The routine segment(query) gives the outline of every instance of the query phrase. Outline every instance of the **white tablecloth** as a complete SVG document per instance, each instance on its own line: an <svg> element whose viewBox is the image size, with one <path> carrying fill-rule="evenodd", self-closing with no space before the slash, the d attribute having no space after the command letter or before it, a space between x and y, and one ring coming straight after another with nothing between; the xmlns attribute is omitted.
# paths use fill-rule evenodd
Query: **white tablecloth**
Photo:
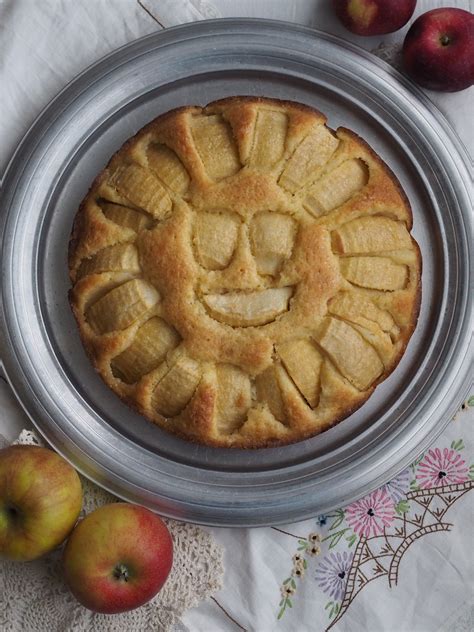
<svg viewBox="0 0 474 632"><path fill-rule="evenodd" d="M423 458L379 493L344 510L280 529L210 529L216 539L226 547L226 572L224 589L212 600L186 614L184 621L192 632L230 632L241 629L257 632L323 630L337 619L335 631L405 632L472 629L473 562L472 551L473 494L466 494L472 487L474 448L471 407L467 406ZM338 24L327 1L316 0L63 0L0 0L0 77L2 116L0 120L0 173L16 145L37 114L64 85L93 61L129 41L168 26L205 17L249 16L282 19L313 26L344 37L366 48L401 43L406 29L388 36L369 38L353 37ZM458 132L472 155L474 147L472 108L474 89L455 94L428 93ZM4 383L0 381L0 433L12 440L23 427L31 427ZM415 15L438 6L458 6L469 10L469 0L442 2L425 0L419 2ZM363 523L369 506L376 508L368 539L363 534ZM311 555L313 533L322 539L321 555ZM291 560L298 548L306 563Z"/></svg>

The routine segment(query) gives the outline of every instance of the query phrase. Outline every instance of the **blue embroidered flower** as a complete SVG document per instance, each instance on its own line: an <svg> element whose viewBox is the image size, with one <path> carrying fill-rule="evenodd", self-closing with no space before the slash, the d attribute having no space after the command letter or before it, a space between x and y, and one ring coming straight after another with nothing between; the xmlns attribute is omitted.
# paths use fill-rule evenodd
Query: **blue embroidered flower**
<svg viewBox="0 0 474 632"><path fill-rule="evenodd" d="M327 522L327 517L324 515L319 515L317 518L317 522L320 527L325 526Z"/></svg>

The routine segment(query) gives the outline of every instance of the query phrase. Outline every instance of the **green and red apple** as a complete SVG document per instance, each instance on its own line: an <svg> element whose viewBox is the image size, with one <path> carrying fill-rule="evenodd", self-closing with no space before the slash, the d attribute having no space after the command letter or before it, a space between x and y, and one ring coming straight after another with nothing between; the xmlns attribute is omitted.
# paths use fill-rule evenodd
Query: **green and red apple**
<svg viewBox="0 0 474 632"><path fill-rule="evenodd" d="M337 16L345 27L353 33L364 36L370 36L391 33L399 29L405 25L411 17L414 11L416 4L416 0L333 0L333 6Z"/></svg>
<svg viewBox="0 0 474 632"><path fill-rule="evenodd" d="M161 519L149 510L141 506L124 503L113 503L102 507L89 514L75 527L64 549L63 564L66 581L72 593L81 604L93 611L108 614L119 613L139 607L155 596L164 584L172 567L173 555L172 539L166 526Z"/></svg>
<svg viewBox="0 0 474 632"><path fill-rule="evenodd" d="M429 89L450 92L466 89L474 84L474 14L458 8L439 8L427 12L417 18L408 31L403 46L403 63L408 74L418 83L422 86Z"/></svg>
<svg viewBox="0 0 474 632"><path fill-rule="evenodd" d="M18 561L28 561L40 557L60 545L72 530L78 518L82 505L82 489L78 474L64 459L51 450L37 446L17 445L0 450L0 558Z"/></svg>

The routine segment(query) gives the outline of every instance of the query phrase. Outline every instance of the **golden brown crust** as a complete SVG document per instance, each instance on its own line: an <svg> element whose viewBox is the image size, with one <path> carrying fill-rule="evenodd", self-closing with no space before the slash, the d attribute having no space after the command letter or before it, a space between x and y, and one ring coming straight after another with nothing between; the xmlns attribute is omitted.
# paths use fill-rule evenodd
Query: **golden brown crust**
<svg viewBox="0 0 474 632"><path fill-rule="evenodd" d="M185 106L158 117L125 143L93 183L76 216L69 245L70 301L87 352L98 374L128 404L159 426L188 440L218 447L257 448L284 445L305 439L331 427L359 408L397 365L415 328L421 297L421 253L410 233L413 213L398 179L368 144L348 129L329 130L325 115L303 104L256 97L229 97L203 107Z"/></svg>

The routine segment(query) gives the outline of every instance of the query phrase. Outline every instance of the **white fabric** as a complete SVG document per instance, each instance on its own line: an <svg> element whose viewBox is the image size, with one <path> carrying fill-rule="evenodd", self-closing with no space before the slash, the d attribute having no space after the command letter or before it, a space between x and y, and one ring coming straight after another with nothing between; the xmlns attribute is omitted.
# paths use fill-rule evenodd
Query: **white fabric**
<svg viewBox="0 0 474 632"><path fill-rule="evenodd" d="M336 34L369 50L380 50L380 46L400 48L407 27L392 35L369 38L353 37L337 23L328 0L89 0L0 0L0 77L2 116L0 120L0 173L23 134L40 111L61 88L86 66L125 43L160 28L202 18L242 16L282 19L308 25ZM224 588L212 599L185 613L182 618L191 632L234 632L239 629L258 632L304 632L324 630L329 624L327 598L316 579L318 570L330 553L327 540L323 542L320 556L309 556L304 578L294 578L297 588L291 604L277 623L281 584L297 567L291 560L299 545L295 534L307 543L309 534L316 531L323 537L331 536L330 522L322 527L315 519L281 528L286 534L274 529L209 529L213 535L225 548L226 571ZM400 564L398 584L390 589L385 578L372 582L359 594L334 629L338 632L361 630L369 632L424 632L472 629L473 560L472 545L473 493L468 493L455 502L448 515L452 528L415 541ZM472 89L454 94L427 93L452 124L472 154L474 150ZM472 408L458 416L436 443L440 450L456 451L470 464L474 459ZM23 427L31 427L4 384L0 381L0 431L11 441ZM418 0L415 16L437 6L454 6L472 10L469 0ZM350 552L343 537L333 551ZM126 630L129 626L118 623L116 630ZM454 450L451 445L458 446L463 437L464 447Z"/></svg>

